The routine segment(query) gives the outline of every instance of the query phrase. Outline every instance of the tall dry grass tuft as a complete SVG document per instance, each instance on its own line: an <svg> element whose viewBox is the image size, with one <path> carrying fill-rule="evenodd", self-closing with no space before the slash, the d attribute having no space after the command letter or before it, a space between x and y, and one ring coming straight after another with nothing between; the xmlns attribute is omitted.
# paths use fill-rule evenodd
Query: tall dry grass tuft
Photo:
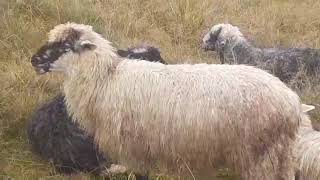
<svg viewBox="0 0 320 180"><path fill-rule="evenodd" d="M185 59L194 59L193 62L199 59L200 49L198 48L199 44L199 39L204 27L205 21L209 15L209 1L183 0L178 0L174 1L170 0L154 0L152 1L136 0L129 1L125 0L120 0L116 1L112 0L99 0L98 7L99 13L104 20L106 25L105 30L109 36L113 37L112 41L122 45L129 45L141 41L150 42L160 47L164 53L166 59L170 62L170 59L176 59L170 63L178 63L185 62Z"/></svg>
<svg viewBox="0 0 320 180"><path fill-rule="evenodd" d="M26 141L26 124L34 108L54 94L59 90L59 82L57 77L55 81L50 80L49 76L43 77L36 76L30 64L30 56L43 41L46 34L54 25L71 20L84 23L95 24L97 28L102 22L95 13L93 1L58 1L24 0L15 1L11 0L5 2L1 0L0 7L0 20L1 24L0 29L0 82L1 86L0 91L0 179L10 177L19 179L23 178L28 179L38 179L38 177L54 177L57 175L49 175L53 171L48 163L40 160L33 156Z"/></svg>
<svg viewBox="0 0 320 180"><path fill-rule="evenodd" d="M42 44L49 29L58 24L71 21L93 25L97 31L105 35L119 47L127 47L142 41L148 42L162 49L162 54L169 63L195 62L216 62L213 54L204 53L199 47L200 36L210 27L214 24L222 22L229 22L240 27L244 34L248 35L247 39L254 39L257 46L307 47L320 48L320 1L316 0L211 0L80 0L0 0L0 136L0 180L4 177L10 177L18 179L37 179L41 177L56 179L67 178L55 174L49 164L38 159L32 155L26 142L25 125L34 108L51 97L59 91L59 77L54 81L48 76L36 76L29 62L31 54ZM308 103L320 108L320 86L303 92L303 99ZM316 111L311 115L314 120L320 119L320 111ZM223 175L220 179L227 179Z"/></svg>

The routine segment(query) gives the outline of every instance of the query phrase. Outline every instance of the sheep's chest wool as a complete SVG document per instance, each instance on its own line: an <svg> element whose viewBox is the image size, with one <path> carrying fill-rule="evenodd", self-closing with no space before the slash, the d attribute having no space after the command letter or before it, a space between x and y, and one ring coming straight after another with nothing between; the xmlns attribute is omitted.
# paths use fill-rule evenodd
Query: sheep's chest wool
<svg viewBox="0 0 320 180"><path fill-rule="evenodd" d="M300 100L297 95L288 88L277 78L261 70L241 65L209 65L205 64L189 65L166 65L142 61L131 61L117 57L110 43L94 32L90 26L70 24L60 25L50 32L50 40L54 41L59 40L62 33L56 33L72 29L81 33L78 43L80 47L87 47L78 54L70 54L59 59L51 65L53 70L63 66L67 71L69 77L65 80L64 87L68 109L89 134L93 135L101 150L120 160L120 163L135 170L165 172L176 174L190 169L194 174L210 174L212 168L222 164L233 169L244 179L294 179L294 166L293 147L299 122L303 116ZM55 38L54 34L60 34Z"/></svg>

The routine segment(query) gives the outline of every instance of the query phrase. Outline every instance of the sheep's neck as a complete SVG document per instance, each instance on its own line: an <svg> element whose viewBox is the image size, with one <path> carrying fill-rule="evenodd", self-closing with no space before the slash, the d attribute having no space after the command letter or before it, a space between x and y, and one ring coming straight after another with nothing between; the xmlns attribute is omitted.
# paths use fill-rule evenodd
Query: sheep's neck
<svg viewBox="0 0 320 180"><path fill-rule="evenodd" d="M226 47L220 55L220 58L224 59L227 63L234 64L242 64L257 65L262 59L262 51L258 48L253 47L252 45L245 40L239 40L236 44L232 44Z"/></svg>
<svg viewBox="0 0 320 180"><path fill-rule="evenodd" d="M114 63L111 59L113 58L106 58L101 56L88 59L90 58L86 57L78 61L82 62L77 65L75 70L71 73L67 79L64 84L64 89L69 112L75 115L75 119L80 122L78 123L87 130L89 134L93 135L96 127L96 121L94 114L98 114L96 106L102 86L108 86L108 80L112 73L114 69Z"/></svg>

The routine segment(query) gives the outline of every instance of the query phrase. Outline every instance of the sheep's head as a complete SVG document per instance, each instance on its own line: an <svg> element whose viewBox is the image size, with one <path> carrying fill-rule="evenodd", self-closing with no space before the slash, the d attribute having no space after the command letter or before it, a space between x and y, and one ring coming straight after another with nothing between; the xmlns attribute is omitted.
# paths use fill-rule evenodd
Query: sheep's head
<svg viewBox="0 0 320 180"><path fill-rule="evenodd" d="M214 25L207 34L203 37L202 42L202 49L204 49L206 51L222 51L227 44L228 43L232 43L232 41L235 41L241 38L243 38L243 34L240 32L239 28L230 24L216 24L218 25Z"/></svg>
<svg viewBox="0 0 320 180"><path fill-rule="evenodd" d="M97 42L103 38L98 34L93 31L91 26L72 23L67 23L56 26L49 33L49 37L48 42L44 45L33 55L31 59L31 63L38 73L42 74L51 71L64 71L65 67L64 65L73 59L81 53L84 53L90 51L94 51L97 47Z"/></svg>
<svg viewBox="0 0 320 180"><path fill-rule="evenodd" d="M118 55L122 57L125 57L131 59L137 59L146 60L152 62L159 62L165 64L167 64L163 59L160 54L160 50L157 48L150 46L146 45L142 45L137 47L126 49L128 50L117 50Z"/></svg>

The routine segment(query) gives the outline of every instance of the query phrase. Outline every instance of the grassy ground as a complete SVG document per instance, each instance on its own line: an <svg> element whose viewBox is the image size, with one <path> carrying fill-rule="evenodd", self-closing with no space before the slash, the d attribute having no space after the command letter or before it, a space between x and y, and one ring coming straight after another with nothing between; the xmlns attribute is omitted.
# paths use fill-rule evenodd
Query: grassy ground
<svg viewBox="0 0 320 180"><path fill-rule="evenodd" d="M182 0L64 0L0 0L0 151L0 179L12 178L17 179L88 179L88 175L81 175L74 177L67 177L56 174L49 164L41 160L30 152L26 138L25 126L33 110L40 104L56 94L59 90L60 83L59 78L47 76L37 76L31 66L30 57L46 38L46 33L55 25L69 21L94 25L95 30L103 34L117 46L124 48L142 42L146 42L161 48L163 56L170 63L193 62L216 62L214 54L203 53L199 48L199 41L201 36L208 28L217 23L224 22L230 22L240 27L248 39L254 40L258 46L303 47L309 47L320 48L320 1L315 0ZM320 102L319 87L314 90L307 90L301 95L304 101L318 106ZM320 111L315 111L312 115L313 121L320 119Z"/></svg>

